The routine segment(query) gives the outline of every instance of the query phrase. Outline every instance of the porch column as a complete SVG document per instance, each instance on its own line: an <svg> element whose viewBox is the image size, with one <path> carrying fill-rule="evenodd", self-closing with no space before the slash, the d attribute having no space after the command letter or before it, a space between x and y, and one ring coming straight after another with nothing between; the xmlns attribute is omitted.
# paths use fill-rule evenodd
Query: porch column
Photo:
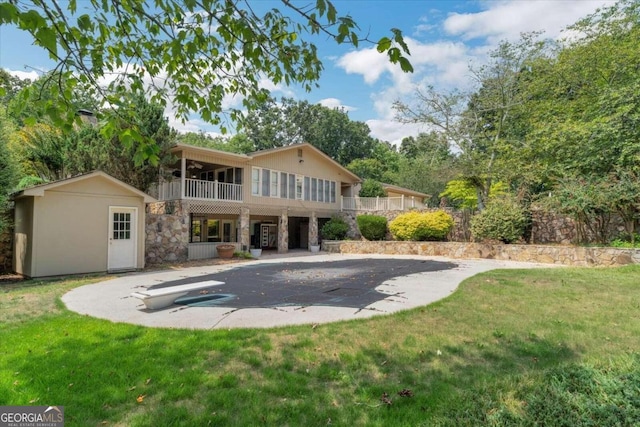
<svg viewBox="0 0 640 427"><path fill-rule="evenodd" d="M287 209L283 209L280 216L279 220L278 233L278 248L277 253L288 253L288 213Z"/></svg>
<svg viewBox="0 0 640 427"><path fill-rule="evenodd" d="M181 165L181 173L180 198L183 199L185 198L186 176L186 157L184 156L184 152L182 152Z"/></svg>
<svg viewBox="0 0 640 427"><path fill-rule="evenodd" d="M241 211L239 220L240 226L240 240L241 250L248 250L250 247L250 209L246 207L241 207Z"/></svg>
<svg viewBox="0 0 640 427"><path fill-rule="evenodd" d="M309 245L318 245L318 223L316 211L312 211L309 219L308 238Z"/></svg>

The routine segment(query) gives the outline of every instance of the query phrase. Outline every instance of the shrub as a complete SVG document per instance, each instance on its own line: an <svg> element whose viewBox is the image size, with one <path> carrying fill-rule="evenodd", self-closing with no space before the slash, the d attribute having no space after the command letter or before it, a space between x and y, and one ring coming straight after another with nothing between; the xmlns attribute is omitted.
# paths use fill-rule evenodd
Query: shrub
<svg viewBox="0 0 640 427"><path fill-rule="evenodd" d="M348 224L342 219L338 217L334 217L326 223L322 228L320 232L323 239L332 240L343 240L347 236L348 228Z"/></svg>
<svg viewBox="0 0 640 427"><path fill-rule="evenodd" d="M471 220L471 232L476 240L489 239L493 239L501 241L505 243L512 243L518 241L522 236L528 223L528 219L523 208L516 200L511 197L500 197L491 201L483 211L476 215Z"/></svg>
<svg viewBox="0 0 640 427"><path fill-rule="evenodd" d="M387 222L386 218L382 216L372 215L359 215L356 219L358 227L362 236L368 240L382 240L386 237Z"/></svg>
<svg viewBox="0 0 640 427"><path fill-rule="evenodd" d="M417 212L410 212L400 215L389 223L389 229L396 239L401 240L423 241L428 240L444 240L454 224L453 219L450 215L443 211L421 213Z"/></svg>
<svg viewBox="0 0 640 427"><path fill-rule="evenodd" d="M362 184L359 194L360 197L384 197L387 196L381 183L371 179L365 179Z"/></svg>

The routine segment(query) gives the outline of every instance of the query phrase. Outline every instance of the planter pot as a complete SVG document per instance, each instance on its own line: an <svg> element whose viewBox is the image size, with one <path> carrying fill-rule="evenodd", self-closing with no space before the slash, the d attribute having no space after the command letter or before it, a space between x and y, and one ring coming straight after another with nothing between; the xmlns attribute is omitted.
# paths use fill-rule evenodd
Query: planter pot
<svg viewBox="0 0 640 427"><path fill-rule="evenodd" d="M320 246L318 245L310 245L309 248L312 253L318 253L320 249Z"/></svg>
<svg viewBox="0 0 640 427"><path fill-rule="evenodd" d="M260 257L262 253L262 249L250 249L250 253L253 258L258 258Z"/></svg>
<svg viewBox="0 0 640 427"><path fill-rule="evenodd" d="M224 259L228 259L232 258L235 251L235 246L233 245L218 245L216 248L219 257Z"/></svg>

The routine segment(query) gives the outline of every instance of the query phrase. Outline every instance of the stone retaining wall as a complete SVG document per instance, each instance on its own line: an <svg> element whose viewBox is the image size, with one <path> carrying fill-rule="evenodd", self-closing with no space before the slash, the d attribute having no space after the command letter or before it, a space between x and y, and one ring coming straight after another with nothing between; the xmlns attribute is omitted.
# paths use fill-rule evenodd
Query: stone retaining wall
<svg viewBox="0 0 640 427"><path fill-rule="evenodd" d="M640 264L640 249L623 249L599 247L584 247L562 246L488 244L476 243L450 242L412 242L390 241L373 242L367 241L323 241L322 250L332 253L385 254L439 256L461 259L470 259L477 258L566 265L571 266L611 266L631 264Z"/></svg>

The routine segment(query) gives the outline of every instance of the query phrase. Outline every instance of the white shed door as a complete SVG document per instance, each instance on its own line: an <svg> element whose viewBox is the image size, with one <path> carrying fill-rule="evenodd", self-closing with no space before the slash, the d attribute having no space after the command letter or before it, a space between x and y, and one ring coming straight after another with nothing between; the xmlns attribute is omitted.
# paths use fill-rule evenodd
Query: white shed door
<svg viewBox="0 0 640 427"><path fill-rule="evenodd" d="M137 266L137 208L117 207L109 207L109 237L108 260L108 271L117 270L135 269Z"/></svg>

